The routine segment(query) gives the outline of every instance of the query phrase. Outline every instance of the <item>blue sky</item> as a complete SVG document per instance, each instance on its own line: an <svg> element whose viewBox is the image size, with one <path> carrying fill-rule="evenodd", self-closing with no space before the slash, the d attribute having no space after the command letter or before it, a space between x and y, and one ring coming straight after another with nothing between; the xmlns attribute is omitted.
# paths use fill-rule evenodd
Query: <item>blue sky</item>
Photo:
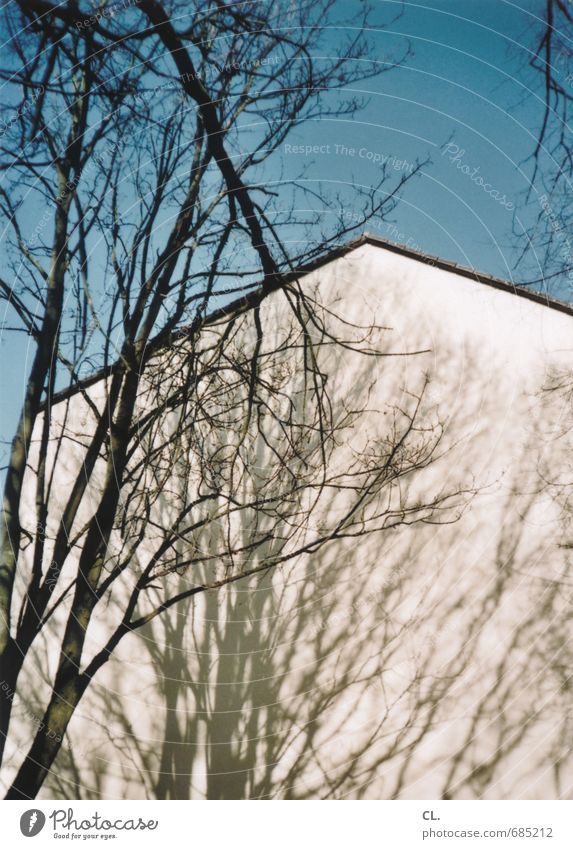
<svg viewBox="0 0 573 849"><path fill-rule="evenodd" d="M542 81L527 65L544 4L533 2L517 4L496 0L435 1L430 3L404 3L404 14L390 26L372 32L374 49L369 58L380 65L399 55L408 43L412 54L398 67L359 87L370 94L367 109L353 120L324 121L301 128L293 142L330 144L328 152L306 157L307 178L329 180L344 185L351 208L353 185L373 186L381 170L374 157L388 158L401 174L401 163L431 160L405 190L403 200L390 221L376 221L368 228L383 236L417 246L421 250L518 282L537 276L533 254L528 264L516 270L517 248L513 231L529 230L540 208L535 191L527 206L523 205L532 172L531 156L543 111ZM382 19L390 7L399 10L399 3L379 2L376 11ZM295 157L284 156L288 174L295 171ZM567 290L554 284L553 294L567 298ZM354 156L347 155L343 146L354 149ZM330 37L335 45L336 31Z"/></svg>
<svg viewBox="0 0 573 849"><path fill-rule="evenodd" d="M303 125L287 140L290 146L321 146L318 154L294 153L284 147L273 160L282 177L297 176L303 164L308 184L340 192L346 214L351 215L357 204L356 186L371 188L381 175L381 161L386 161L395 181L417 161L428 162L404 189L403 199L389 220L373 220L367 229L384 237L483 271L519 282L538 275L533 250L527 263L515 269L520 245L513 232L530 231L540 208L536 191L526 206L524 200L532 170L531 156L543 111L542 79L527 66L545 5L543 0L513 3L502 0L438 0L416 3L375 0L370 52L363 62L382 70L410 50L402 65L354 87L369 99L366 108L353 118L327 119ZM28 338L4 333L0 341L2 395L0 432L4 438L12 433L32 352ZM324 51L336 53L346 33L336 26L334 16L325 32ZM346 17L360 3L341 0L337 10ZM552 282L552 293L563 298L571 297L563 282ZM44 210L34 208L29 223L32 230L34 214L39 221ZM340 96L335 92L324 92L325 103ZM265 173L272 180L272 159ZM403 11L391 24L386 23Z"/></svg>

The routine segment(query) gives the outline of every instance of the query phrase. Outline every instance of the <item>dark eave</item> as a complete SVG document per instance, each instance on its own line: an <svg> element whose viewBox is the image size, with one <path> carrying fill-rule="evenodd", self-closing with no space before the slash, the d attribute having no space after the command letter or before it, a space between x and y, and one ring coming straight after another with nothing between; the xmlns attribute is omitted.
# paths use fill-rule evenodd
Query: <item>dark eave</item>
<svg viewBox="0 0 573 849"><path fill-rule="evenodd" d="M423 263L467 278L477 282L527 299L569 315L573 315L573 304L560 300L500 278L430 255L414 250L371 234L366 233L361 239L356 241L353 246L360 244L371 244Z"/></svg>
<svg viewBox="0 0 573 849"><path fill-rule="evenodd" d="M268 294L281 288L285 283L295 281L366 244L374 246L425 264L526 299L566 314L573 317L573 305L569 303L513 283L437 257L404 246L371 234L366 233L359 237L331 250L309 264L282 276L269 287L264 290L260 287L213 312L201 322L201 326L210 326L232 316L247 311L257 305ZM51 404L58 403L112 374L119 365L113 364L107 368L99 370L87 378L81 380L75 385L54 394L51 398ZM198 329L193 324L179 329L172 334L171 341L183 338ZM163 338L159 344L150 344L148 352L149 356L170 343Z"/></svg>

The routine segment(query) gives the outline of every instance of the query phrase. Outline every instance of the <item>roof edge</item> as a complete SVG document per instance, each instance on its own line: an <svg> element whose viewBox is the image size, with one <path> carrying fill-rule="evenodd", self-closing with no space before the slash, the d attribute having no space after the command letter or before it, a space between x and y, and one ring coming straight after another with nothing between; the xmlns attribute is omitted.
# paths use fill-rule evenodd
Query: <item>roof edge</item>
<svg viewBox="0 0 573 849"><path fill-rule="evenodd" d="M269 286L264 289L262 284L251 292L238 298L210 314L202 321L200 326L206 327L250 309L257 305L269 294L280 289L284 284L295 281L365 245L371 245L422 263L526 299L573 317L573 304L533 291L514 283L451 261L413 249L370 233L366 232L360 236L332 249L308 264L280 276ZM107 367L101 369L88 377L78 381L75 385L54 393L49 400L51 406L96 383L103 378L111 376L120 364L116 362ZM150 343L147 355L152 356L155 352L168 344L184 337L197 328L191 324L175 331L169 339L161 339L161 344ZM43 402L41 409L45 407L47 402Z"/></svg>
<svg viewBox="0 0 573 849"><path fill-rule="evenodd" d="M542 305L573 316L573 304L527 288L526 287L512 282L445 259L418 251L367 232L361 239L362 243L370 244L390 251L433 267L441 269L509 293L533 301Z"/></svg>

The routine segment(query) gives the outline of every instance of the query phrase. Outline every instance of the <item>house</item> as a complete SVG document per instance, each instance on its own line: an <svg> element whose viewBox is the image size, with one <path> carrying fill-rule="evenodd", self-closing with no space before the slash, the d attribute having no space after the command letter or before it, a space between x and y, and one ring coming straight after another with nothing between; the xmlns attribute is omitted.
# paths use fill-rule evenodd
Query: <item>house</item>
<svg viewBox="0 0 573 849"><path fill-rule="evenodd" d="M333 411L326 482L294 537L287 528L301 505L259 519L255 509L209 514L204 530L171 551L173 559L150 582L148 604L189 588L191 581L217 579L238 563L202 560L232 537L252 575L181 602L125 638L83 697L43 791L45 798L570 798L573 786L573 716L570 548L571 376L573 363L573 307L533 292L366 235L297 276L302 289L314 299L321 324L310 331L323 356L320 369ZM193 390L208 404L224 404L228 433L224 438L208 416L194 420L184 451L168 454L152 513L145 512L152 486L144 468L142 482L128 500L132 537L116 529L116 552L123 551L137 531L137 514L161 535L159 524L175 521L178 505L207 487L243 487L268 495L270 485L287 486L270 455L281 443L279 433L264 444L240 433L245 397L227 405L225 389L198 376ZM279 290L259 304L264 343L275 353L270 366L278 386L273 428L284 404L305 416L296 359L302 342L289 324L291 313ZM67 491L82 462L82 436L92 428L89 406L81 394L60 399L55 419L69 446L57 461L61 492ZM254 298L223 309L204 330L198 356L205 357L234 316L232 368L242 368L241 352L254 344L249 315L258 301ZM29 700L18 712L22 747L36 726L40 698L55 661L41 640L25 677ZM170 351L159 351L142 391L142 422L170 373L176 383L186 356L186 338L179 337ZM105 642L122 599L117 593L102 603L85 645L86 662ZM141 445L172 447L181 406L170 405L155 429L142 434ZM250 463L244 477L228 480L228 449L247 438ZM150 529L123 579L125 593L156 539ZM347 517L351 480L376 494ZM201 476L192 471L178 491L171 474L191 458L201 458ZM295 445L288 457L301 480L319 444L307 444L304 464ZM347 522L328 544L312 545L313 535L336 528L342 514ZM104 377L85 386L95 406L104 398ZM97 501L98 474L85 495L85 516ZM371 471L381 451L388 457L384 481ZM303 553L281 561L286 540ZM184 407L187 398L184 381L174 395ZM12 742L11 763L18 763L18 746ZM310 476L305 498L316 486Z"/></svg>

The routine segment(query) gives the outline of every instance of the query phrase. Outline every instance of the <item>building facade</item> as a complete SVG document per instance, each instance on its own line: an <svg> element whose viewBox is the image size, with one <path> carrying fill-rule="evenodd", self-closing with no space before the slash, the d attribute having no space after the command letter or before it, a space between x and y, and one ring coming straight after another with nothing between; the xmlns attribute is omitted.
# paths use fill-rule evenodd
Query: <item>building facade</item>
<svg viewBox="0 0 573 849"><path fill-rule="evenodd" d="M183 601L123 640L82 699L42 793L47 798L570 798L573 790L572 592L570 515L573 336L573 309L494 280L368 237L323 261L299 280L320 315L320 330L311 330L323 350L321 368L335 427L329 435L328 472L320 488L307 469L319 446L305 442L305 464L296 445L284 465L307 486L293 509L268 513L261 506L273 488L287 486L272 454L285 436L274 432L281 402L304 417L298 359L301 347L280 289L266 297L259 309L277 392L269 439L250 438L230 415L225 435L208 420L196 423L182 454L165 454L163 487L145 514L151 474L128 496L132 534L138 513L149 523L120 591L104 599L87 636L86 660L102 646L128 595L130 581L184 501L210 486L261 493L255 508L213 513L191 542L188 537L148 588L148 605L243 567L254 574ZM9 756L14 769L35 725L54 661L46 638L24 671L25 695L15 707L19 728ZM82 464L82 433L93 427L89 407L80 396L60 402L59 435L67 448L51 458L64 493ZM178 413L172 406L140 444L172 444ZM227 456L240 437L248 445L246 477L227 481ZM235 321L233 365L253 341L248 310ZM231 536L233 551L246 550L243 566L220 559L201 561L193 552L223 551ZM205 329L204 357L229 324L229 315ZM142 411L153 407L158 386L152 377L142 395ZM200 456L177 492L174 469ZM130 543L118 524L112 545L118 557ZM167 374L164 357L186 358L183 341L175 353L159 354L157 373ZM85 497L85 516L97 501L97 473ZM374 459L386 452L385 479L373 473ZM105 394L102 380L88 389L96 407ZM375 494L365 505L356 494L360 484ZM323 531L332 540L313 546ZM292 521L307 511L294 533ZM231 409L245 410L242 396Z"/></svg>

